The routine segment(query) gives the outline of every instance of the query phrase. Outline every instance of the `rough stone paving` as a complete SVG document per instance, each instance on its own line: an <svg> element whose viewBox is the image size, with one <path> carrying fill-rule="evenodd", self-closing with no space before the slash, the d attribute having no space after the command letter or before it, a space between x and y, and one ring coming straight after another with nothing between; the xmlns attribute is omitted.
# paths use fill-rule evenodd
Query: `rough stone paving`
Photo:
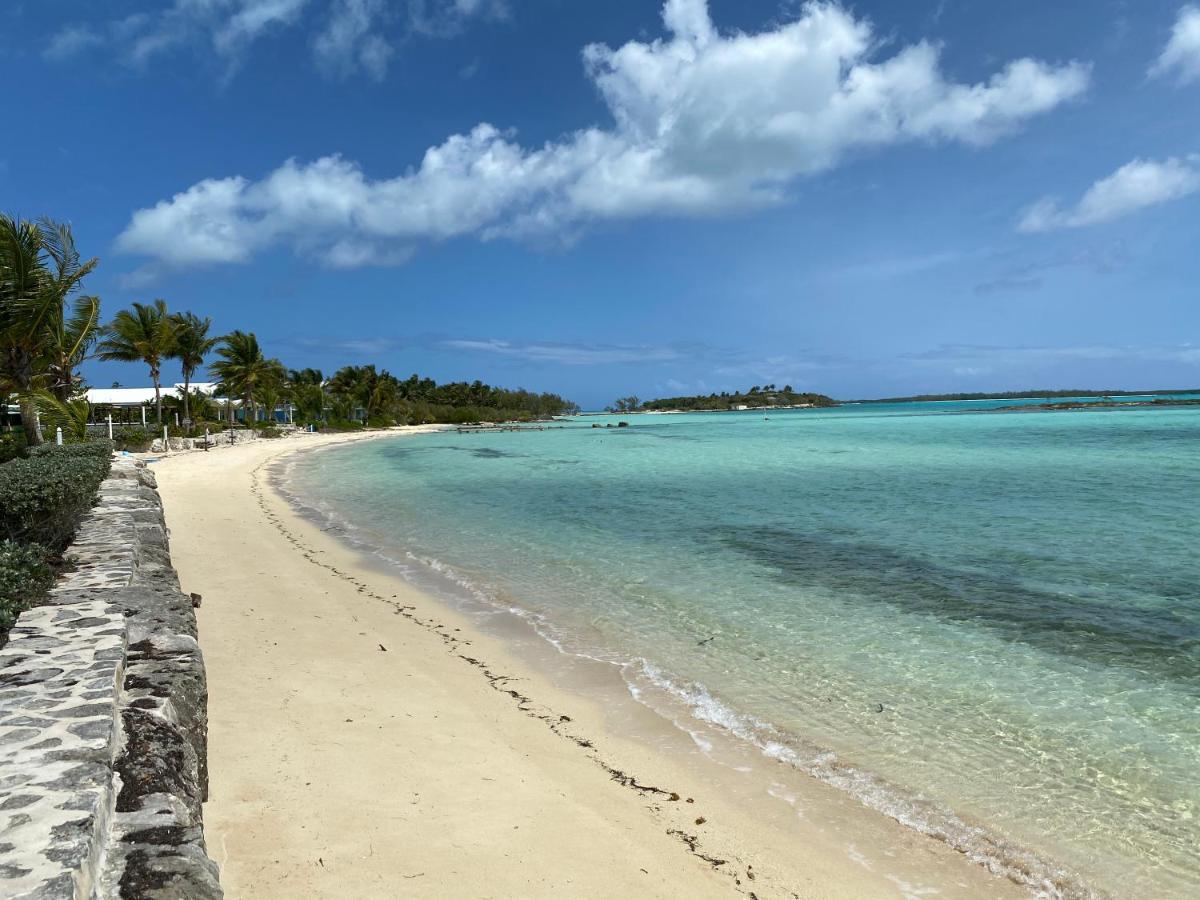
<svg viewBox="0 0 1200 900"><path fill-rule="evenodd" d="M53 589L50 604L22 613L0 655L0 898L222 898L217 867L204 850L201 805L207 794L206 741L206 683L192 600L182 593L170 560L165 522L153 475L140 463L122 457L100 489L98 503L81 524L76 539L66 554L71 569Z"/></svg>

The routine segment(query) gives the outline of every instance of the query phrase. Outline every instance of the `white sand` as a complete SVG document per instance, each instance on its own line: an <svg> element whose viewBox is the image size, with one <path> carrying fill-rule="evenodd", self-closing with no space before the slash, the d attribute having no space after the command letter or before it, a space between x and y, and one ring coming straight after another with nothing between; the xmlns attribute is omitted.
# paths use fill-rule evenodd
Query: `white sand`
<svg viewBox="0 0 1200 900"><path fill-rule="evenodd" d="M439 602L364 564L358 555L294 514L267 484L263 466L282 453L348 438L308 436L167 457L153 464L166 507L173 557L185 590L203 594L199 627L209 675L211 796L205 812L208 844L230 898L738 897L1019 897L1023 891L983 871L943 845L908 830L811 779L796 811L777 800L744 796L718 770L673 751L675 738L639 739L613 728L614 712L557 684ZM606 766L681 797L642 792L614 780ZM517 678L493 685L484 670ZM726 861L717 867L697 854ZM695 852L683 838L696 836Z"/></svg>

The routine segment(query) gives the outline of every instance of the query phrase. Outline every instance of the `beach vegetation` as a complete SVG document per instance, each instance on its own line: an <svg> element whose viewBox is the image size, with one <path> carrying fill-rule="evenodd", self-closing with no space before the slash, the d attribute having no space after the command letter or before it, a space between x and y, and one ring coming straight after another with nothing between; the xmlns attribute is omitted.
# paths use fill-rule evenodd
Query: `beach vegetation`
<svg viewBox="0 0 1200 900"><path fill-rule="evenodd" d="M139 426L127 426L113 430L113 441L116 451L143 452L147 451L155 437L150 431Z"/></svg>
<svg viewBox="0 0 1200 900"><path fill-rule="evenodd" d="M47 391L35 393L35 402L43 424L49 429L54 430L61 429L65 442L84 442L88 440L88 425L91 414L91 407L87 400L81 397L74 399L62 399Z"/></svg>
<svg viewBox="0 0 1200 900"><path fill-rule="evenodd" d="M76 247L70 226L47 219L33 222L0 213L0 398L16 395L26 442L32 446L43 442L36 393L45 390L64 403L81 387L76 368L87 358L99 332L100 301L96 297L79 295L85 278L97 267L98 259L83 260Z"/></svg>
<svg viewBox="0 0 1200 900"><path fill-rule="evenodd" d="M54 571L49 562L49 554L45 548L37 544L23 544L3 539L0 543L0 645L20 614L43 600L54 581Z"/></svg>
<svg viewBox="0 0 1200 900"><path fill-rule="evenodd" d="M260 400L263 389L278 373L279 362L265 358L255 334L236 330L222 337L216 349L218 360L210 366L210 371L221 381L221 393L231 400L235 398L242 400L244 413L247 422L255 418L256 400ZM233 415L232 402L229 406L231 422Z"/></svg>
<svg viewBox="0 0 1200 900"><path fill-rule="evenodd" d="M98 441L91 450L88 445L80 445L80 449L47 445L43 451L32 447L30 457L13 459L0 466L0 539L28 543L38 543L57 553L65 548L81 517L92 504L99 486L108 473L111 463L112 444Z"/></svg>
<svg viewBox="0 0 1200 900"><path fill-rule="evenodd" d="M171 315L164 300L156 299L151 304L133 303L131 309L119 311L107 327L98 347L98 356L104 360L133 362L142 361L148 366L155 394L156 421L161 426L162 422L161 369L163 361L174 356L179 325L177 318Z"/></svg>
<svg viewBox="0 0 1200 900"><path fill-rule="evenodd" d="M0 435L0 465L15 458L27 455L27 444L23 429L17 429Z"/></svg>
<svg viewBox="0 0 1200 900"><path fill-rule="evenodd" d="M184 385L181 395L183 420L192 421L192 399L191 383L197 370L203 365L206 357L219 344L219 338L210 334L212 319L207 317L202 319L190 311L174 315L176 325L174 346L171 357L179 361Z"/></svg>
<svg viewBox="0 0 1200 900"><path fill-rule="evenodd" d="M764 385L755 385L745 392L725 392L703 395L663 398L642 403L640 409L647 410L717 411L741 408L828 407L837 406L838 402L825 395L811 392L796 392L789 384L778 390L774 384Z"/></svg>
<svg viewBox="0 0 1200 900"><path fill-rule="evenodd" d="M641 400L635 395L626 397L618 398L608 411L617 413L637 411L641 406Z"/></svg>

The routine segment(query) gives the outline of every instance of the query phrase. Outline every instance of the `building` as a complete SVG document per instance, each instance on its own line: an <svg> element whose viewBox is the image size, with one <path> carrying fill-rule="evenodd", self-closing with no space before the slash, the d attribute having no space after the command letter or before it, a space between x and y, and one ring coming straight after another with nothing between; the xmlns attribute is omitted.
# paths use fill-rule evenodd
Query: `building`
<svg viewBox="0 0 1200 900"><path fill-rule="evenodd" d="M155 400L154 387L115 388L92 388L87 390L86 398L92 409L93 421L101 421L111 414L114 421L129 424L145 424L147 420L147 409L152 410ZM220 383L191 383L190 390L194 393L201 393L222 409L223 416L230 400L215 394ZM182 398L184 383L177 383L171 387L163 386L160 393L164 400L169 397ZM240 409L242 401L232 400L233 409Z"/></svg>

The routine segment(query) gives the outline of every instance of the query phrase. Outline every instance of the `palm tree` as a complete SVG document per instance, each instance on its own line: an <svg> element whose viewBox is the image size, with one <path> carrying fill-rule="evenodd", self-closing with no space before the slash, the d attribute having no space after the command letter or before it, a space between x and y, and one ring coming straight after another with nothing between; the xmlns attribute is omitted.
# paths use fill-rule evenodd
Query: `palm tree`
<svg viewBox="0 0 1200 900"><path fill-rule="evenodd" d="M47 289L49 275L44 261L42 233L36 224L0 213L0 384L7 385L3 397L6 402L9 390L18 394L26 440L31 446L42 443L37 408L33 394L38 374L38 362L44 351L46 328L53 304L53 297Z"/></svg>
<svg viewBox="0 0 1200 900"><path fill-rule="evenodd" d="M296 415L301 422L319 422L324 418L325 406L325 396L323 388L324 376L320 370L309 368L301 370L289 370L288 377L290 398L295 405Z"/></svg>
<svg viewBox="0 0 1200 900"><path fill-rule="evenodd" d="M82 442L88 439L87 427L91 416L91 405L85 398L63 401L58 399L51 391L40 391L35 394L35 401L41 414L51 428L62 428L64 435L78 442Z"/></svg>
<svg viewBox="0 0 1200 900"><path fill-rule="evenodd" d="M151 304L132 303L132 310L119 311L105 331L105 336L99 346L99 357L104 360L141 361L148 365L155 392L155 400L158 425L162 425L162 410L160 377L162 360L172 357L175 351L175 342L178 326L174 317L170 315L165 300L157 299Z"/></svg>
<svg viewBox="0 0 1200 900"><path fill-rule="evenodd" d="M265 367L256 392L256 398L261 404L269 419L274 422L274 413L281 400L287 399L289 395L289 383L287 379L287 370L281 361L273 358L266 361Z"/></svg>
<svg viewBox="0 0 1200 900"><path fill-rule="evenodd" d="M43 218L38 227L49 270L45 288L51 301L47 324L47 371L50 381L50 391L60 402L67 403L76 388L75 369L87 358L88 352L98 337L100 299L93 296L70 297L81 287L83 279L95 269L99 261L95 258L82 262L69 225Z"/></svg>
<svg viewBox="0 0 1200 900"><path fill-rule="evenodd" d="M222 383L225 395L231 399L235 396L240 396L244 404L245 416L250 417L255 397L262 383L271 377L274 365L264 357L255 335L237 330L225 336L216 351L219 360L210 366L210 370Z"/></svg>
<svg viewBox="0 0 1200 900"><path fill-rule="evenodd" d="M190 421L190 387L192 377L203 363L206 356L219 342L219 338L207 336L213 322L208 317L201 319L190 311L173 316L177 325L175 349L172 356L180 361L184 384L183 397L183 418Z"/></svg>

